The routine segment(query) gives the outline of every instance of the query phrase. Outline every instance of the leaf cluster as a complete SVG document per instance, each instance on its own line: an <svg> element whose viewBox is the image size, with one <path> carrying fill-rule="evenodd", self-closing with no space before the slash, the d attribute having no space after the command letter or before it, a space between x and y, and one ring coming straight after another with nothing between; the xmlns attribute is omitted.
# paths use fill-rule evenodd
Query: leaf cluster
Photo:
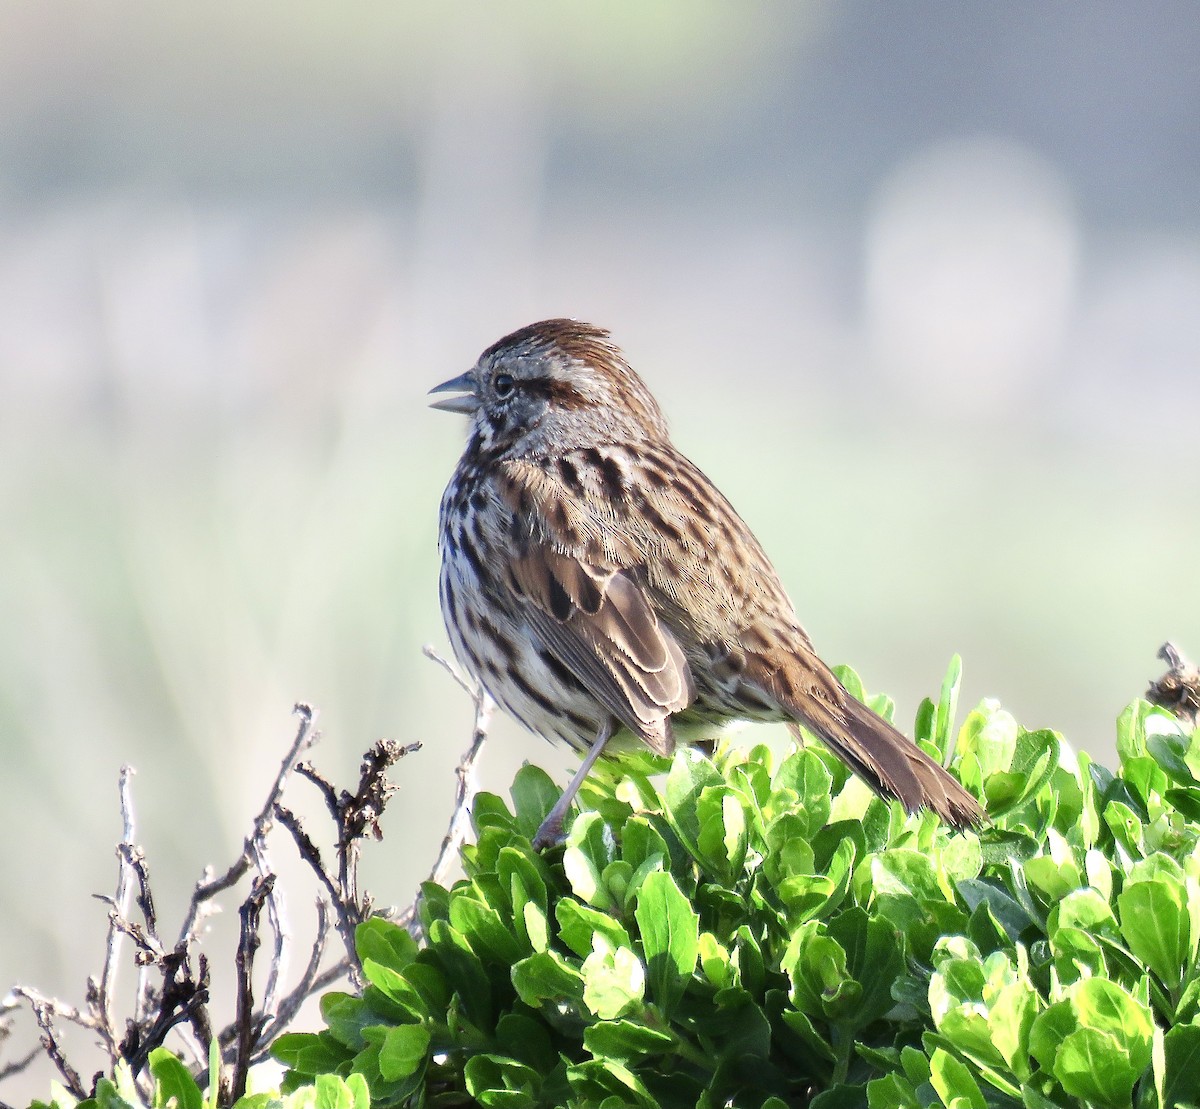
<svg viewBox="0 0 1200 1109"><path fill-rule="evenodd" d="M361 924L356 937L367 985L362 993L323 996L324 1031L280 1036L273 1053L289 1067L284 1089L298 1091L316 1082L365 1080L376 1105L592 1106L901 1107L1110 1107L1156 1109L1200 1103L1200 743L1162 709L1137 701L1118 720L1119 769L1113 773L1074 753L1051 731L1026 731L994 701L984 701L956 728L957 659L937 699L920 706L916 740L985 801L992 820L982 830L959 833L874 796L815 741L779 759L768 748L679 751L669 763L646 755L611 764L594 775L562 851L539 855L529 843L558 793L543 771L526 766L512 785L511 802L481 793L473 808L477 843L463 851L465 877L451 888L427 884L420 909L425 944L380 918ZM841 672L848 689L864 694L856 674ZM870 704L889 715L886 697Z"/></svg>

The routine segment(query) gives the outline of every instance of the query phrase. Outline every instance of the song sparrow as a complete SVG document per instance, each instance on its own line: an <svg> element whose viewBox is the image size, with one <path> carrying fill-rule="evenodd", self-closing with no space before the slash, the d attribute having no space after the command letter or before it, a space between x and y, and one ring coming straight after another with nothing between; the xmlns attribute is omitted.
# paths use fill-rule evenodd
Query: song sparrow
<svg viewBox="0 0 1200 1109"><path fill-rule="evenodd" d="M442 499L440 513L440 603L455 654L502 707L533 732L586 752L582 765L536 836L539 847L561 838L563 820L578 788L614 733L623 727L661 754L733 720L791 721L805 724L876 791L899 799L909 811L925 806L956 827L982 819L976 799L901 733L849 694L815 652L770 562L750 530L708 478L673 446L657 402L604 330L575 320L553 319L522 328L485 350L474 368L430 391L461 394L434 402L432 407L471 416L468 443Z"/></svg>

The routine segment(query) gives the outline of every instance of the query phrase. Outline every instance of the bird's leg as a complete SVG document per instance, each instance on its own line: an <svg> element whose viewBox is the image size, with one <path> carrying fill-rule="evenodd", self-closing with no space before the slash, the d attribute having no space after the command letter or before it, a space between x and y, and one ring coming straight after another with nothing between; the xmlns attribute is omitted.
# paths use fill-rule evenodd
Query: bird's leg
<svg viewBox="0 0 1200 1109"><path fill-rule="evenodd" d="M596 737L577 771L561 796L540 826L532 842L534 849L540 851L560 843L563 838L563 825L566 814L580 787L613 733L614 727L611 719L607 719L600 724Z"/></svg>

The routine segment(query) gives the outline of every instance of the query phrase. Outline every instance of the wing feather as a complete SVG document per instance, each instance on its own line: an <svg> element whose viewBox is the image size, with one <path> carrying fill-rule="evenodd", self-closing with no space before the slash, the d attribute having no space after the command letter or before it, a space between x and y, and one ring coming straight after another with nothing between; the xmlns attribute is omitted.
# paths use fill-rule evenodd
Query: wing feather
<svg viewBox="0 0 1200 1109"><path fill-rule="evenodd" d="M526 616L547 647L615 717L662 754L674 747L668 717L690 705L696 694L690 669L681 647L669 628L659 619L650 598L629 569L618 567L598 556L594 546L579 542L578 503L545 472L529 466L507 468L500 486L501 496L514 512L514 553L506 575L512 589L527 602Z"/></svg>

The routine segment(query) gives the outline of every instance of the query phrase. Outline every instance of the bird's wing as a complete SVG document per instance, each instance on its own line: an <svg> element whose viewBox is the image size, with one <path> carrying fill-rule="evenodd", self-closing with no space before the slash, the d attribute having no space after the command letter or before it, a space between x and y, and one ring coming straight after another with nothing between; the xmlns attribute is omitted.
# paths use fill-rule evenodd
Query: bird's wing
<svg viewBox="0 0 1200 1109"><path fill-rule="evenodd" d="M593 527L587 526L587 507L543 469L526 462L504 463L498 483L499 495L513 513L512 554L504 576L507 585L524 602L527 617L548 648L614 716L661 754L674 748L667 717L687 707L696 695L688 663L677 639L657 615L649 597L626 566L606 552Z"/></svg>

